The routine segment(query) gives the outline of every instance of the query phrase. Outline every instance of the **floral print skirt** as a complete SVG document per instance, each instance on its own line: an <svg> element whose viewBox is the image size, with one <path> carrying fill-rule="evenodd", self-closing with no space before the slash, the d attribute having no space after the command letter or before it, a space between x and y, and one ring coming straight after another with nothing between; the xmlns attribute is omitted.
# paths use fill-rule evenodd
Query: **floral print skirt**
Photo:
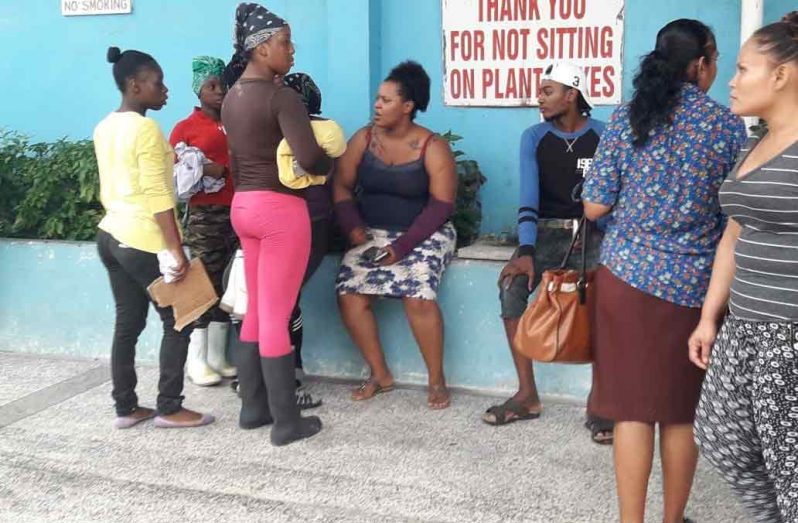
<svg viewBox="0 0 798 523"><path fill-rule="evenodd" d="M365 261L361 256L371 246L383 247L388 245L400 236L403 232L394 232L381 229L369 228L368 232L372 240L362 245L352 248L344 255L336 281L336 290L338 294L355 294L374 295L393 298L413 298L429 300L436 300L437 292L444 270L454 256L456 244L456 231L451 223L447 222L430 237L417 246L401 260L393 265L383 266Z"/></svg>

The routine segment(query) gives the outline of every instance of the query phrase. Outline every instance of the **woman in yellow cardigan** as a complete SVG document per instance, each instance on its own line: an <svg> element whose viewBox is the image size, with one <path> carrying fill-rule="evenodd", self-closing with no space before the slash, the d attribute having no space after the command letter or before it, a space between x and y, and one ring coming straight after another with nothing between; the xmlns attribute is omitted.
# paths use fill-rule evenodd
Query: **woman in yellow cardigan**
<svg viewBox="0 0 798 523"><path fill-rule="evenodd" d="M104 118L94 130L94 142L100 177L101 199L106 213L100 223L97 238L99 256L108 272L116 307L116 316L111 359L114 401L117 415L114 425L122 430L154 417L156 426L167 428L195 427L212 423L214 417L182 408L183 371L191 328L175 331L173 310L155 306L163 324L163 335L160 350L160 377L156 411L139 405L135 390L137 379L134 359L137 339L145 326L150 300L146 287L161 275L157 253L168 250L175 262L174 272L179 280L184 275L189 265L182 247L180 231L175 216L175 198L172 179L173 153L157 123L144 115L148 109L159 110L166 104L168 90L163 82L163 73L157 62L148 54L132 50L121 52L116 46L108 49L108 61L113 63L113 77L123 96L120 108Z"/></svg>

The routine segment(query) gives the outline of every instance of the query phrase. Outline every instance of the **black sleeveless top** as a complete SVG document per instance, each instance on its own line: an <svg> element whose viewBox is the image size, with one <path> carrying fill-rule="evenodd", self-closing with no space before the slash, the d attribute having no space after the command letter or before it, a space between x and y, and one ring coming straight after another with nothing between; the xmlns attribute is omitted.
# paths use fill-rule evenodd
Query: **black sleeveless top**
<svg viewBox="0 0 798 523"><path fill-rule="evenodd" d="M430 135L423 144L420 158L403 164L389 165L382 161L367 148L357 169L358 205L361 216L369 227L397 231L406 231L428 203L429 197L429 176L424 166L426 147L433 135ZM368 133L369 144L372 133Z"/></svg>

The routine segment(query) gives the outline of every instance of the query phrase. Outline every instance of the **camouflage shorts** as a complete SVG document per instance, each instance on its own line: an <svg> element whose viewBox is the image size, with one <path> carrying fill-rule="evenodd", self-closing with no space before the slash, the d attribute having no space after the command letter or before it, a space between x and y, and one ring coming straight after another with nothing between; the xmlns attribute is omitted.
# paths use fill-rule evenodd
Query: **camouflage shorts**
<svg viewBox="0 0 798 523"><path fill-rule="evenodd" d="M534 258L535 279L531 288L535 289L539 283L545 270L557 268L561 263L570 244L572 236L571 230L540 228L538 232L537 246ZM524 274L514 277L508 288L500 287L501 317L505 319L516 319L521 317L526 309L530 295L528 278ZM593 268L598 262L602 233L592 228L587 249L587 262L588 268ZM565 268L578 269L581 263L581 252L573 252Z"/></svg>
<svg viewBox="0 0 798 523"><path fill-rule="evenodd" d="M201 259L216 290L217 294L221 296L223 292L222 280L224 271L239 245L238 239L233 229L230 219L230 207L221 205L203 205L189 208L185 237L185 243L189 248L192 257L197 257ZM209 321L228 321L228 315L215 307L199 319L195 325L199 327L206 326Z"/></svg>

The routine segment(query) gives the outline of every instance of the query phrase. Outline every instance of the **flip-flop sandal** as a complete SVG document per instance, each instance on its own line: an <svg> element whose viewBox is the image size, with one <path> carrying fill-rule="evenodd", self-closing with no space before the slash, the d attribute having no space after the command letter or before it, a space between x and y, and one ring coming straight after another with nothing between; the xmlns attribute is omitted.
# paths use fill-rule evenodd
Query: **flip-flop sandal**
<svg viewBox="0 0 798 523"><path fill-rule="evenodd" d="M429 394L428 397L428 407L432 410L442 410L448 408L451 404L451 395L448 390L445 386L434 386L429 388L430 393L438 394L446 392L447 396L446 401L434 403L429 400Z"/></svg>
<svg viewBox="0 0 798 523"><path fill-rule="evenodd" d="M601 445L612 445L614 441L614 434L613 432L614 424L611 420L607 420L600 418L595 418L589 417L584 426L591 431L591 440L595 443Z"/></svg>
<svg viewBox="0 0 798 523"><path fill-rule="evenodd" d="M362 401L371 399L377 395L387 393L393 391L395 387L393 383L384 387L377 382L366 380L352 393L351 398L354 401ZM369 389L371 386L371 393L365 394Z"/></svg>
<svg viewBox="0 0 798 523"><path fill-rule="evenodd" d="M482 417L482 420L486 423L493 426L501 426L518 421L538 419L541 415L541 412L531 412L525 407L512 398L502 404L493 406L488 409ZM493 418L490 417L492 414Z"/></svg>

